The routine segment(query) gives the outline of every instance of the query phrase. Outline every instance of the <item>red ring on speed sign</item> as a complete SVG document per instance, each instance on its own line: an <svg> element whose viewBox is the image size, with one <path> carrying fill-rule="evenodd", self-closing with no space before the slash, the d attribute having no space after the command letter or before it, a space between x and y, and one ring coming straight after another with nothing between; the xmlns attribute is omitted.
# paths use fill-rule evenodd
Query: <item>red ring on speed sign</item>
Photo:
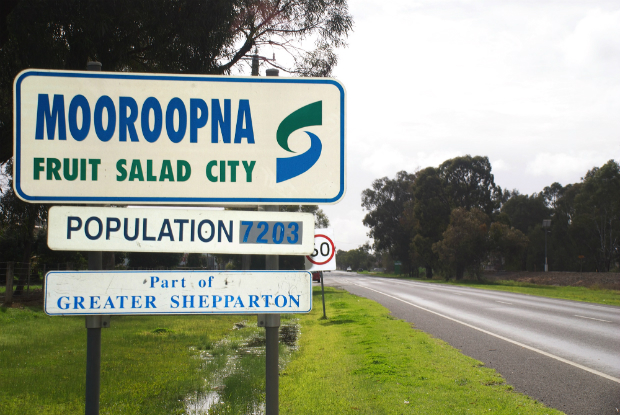
<svg viewBox="0 0 620 415"><path fill-rule="evenodd" d="M315 234L315 239L318 237L322 237L326 239L330 242L331 248L331 254L329 258L325 261L323 262L315 262L310 256L306 256L306 257L312 264L319 265L323 265L329 262L333 257L335 253L335 246L333 242L328 236L321 234Z"/></svg>

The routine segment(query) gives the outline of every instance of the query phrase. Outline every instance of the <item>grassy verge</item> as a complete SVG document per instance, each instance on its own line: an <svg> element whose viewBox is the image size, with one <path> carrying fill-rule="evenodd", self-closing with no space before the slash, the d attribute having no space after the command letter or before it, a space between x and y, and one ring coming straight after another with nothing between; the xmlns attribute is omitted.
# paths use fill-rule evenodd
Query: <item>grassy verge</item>
<svg viewBox="0 0 620 415"><path fill-rule="evenodd" d="M556 414L560 413L513 391L494 370L484 367L480 362L465 356L444 342L412 329L407 322L391 318L387 309L372 301L330 288L326 288L327 320L321 320L322 313L320 292L315 292L313 313L301 317L302 333L300 341L300 353L296 354L281 375L280 386L281 412L288 414L477 414Z"/></svg>
<svg viewBox="0 0 620 415"><path fill-rule="evenodd" d="M364 274L382 277L409 279L418 281L476 288L511 292L538 296L579 301L610 305L620 306L620 291L616 290L602 289L594 287L579 287L542 285L503 280L490 282L464 281L460 282L440 280L439 279L411 278L398 276L393 274L375 273L369 273L365 272Z"/></svg>
<svg viewBox="0 0 620 415"><path fill-rule="evenodd" d="M321 320L320 294L315 293L314 311L309 315L285 316L281 336L281 364L280 397L282 414L369 414L522 413L535 414L558 413L512 391L496 373L441 341L414 330L405 322L391 318L386 309L371 301L327 288L327 320ZM264 394L264 330L256 327L254 316L121 316L113 318L111 328L102 331L101 414L180 414L184 413L235 414L260 412ZM86 335L83 317L48 317L38 308L0 308L0 414L79 414L84 412L85 349ZM285 345L287 337L297 339L298 325L302 333L297 353Z"/></svg>
<svg viewBox="0 0 620 415"><path fill-rule="evenodd" d="M112 318L112 327L102 332L101 414L179 414L184 412L186 397L204 387L204 382L198 374L203 361L198 359L199 351L212 348L215 343L230 333L239 316L121 316ZM0 414L22 415L31 414L84 414L86 331L83 317L48 317L39 309L0 308Z"/></svg>
<svg viewBox="0 0 620 415"><path fill-rule="evenodd" d="M249 316L248 320L235 324L235 330L202 353L201 357L204 361L203 372L206 380L207 390L192 396L188 403L187 415L196 415L200 414L219 415L257 414L264 413L265 389L265 329L257 327L255 316ZM280 368L284 368L296 349L296 343L299 333L298 319L293 315L282 315L281 319L279 352L280 358Z"/></svg>

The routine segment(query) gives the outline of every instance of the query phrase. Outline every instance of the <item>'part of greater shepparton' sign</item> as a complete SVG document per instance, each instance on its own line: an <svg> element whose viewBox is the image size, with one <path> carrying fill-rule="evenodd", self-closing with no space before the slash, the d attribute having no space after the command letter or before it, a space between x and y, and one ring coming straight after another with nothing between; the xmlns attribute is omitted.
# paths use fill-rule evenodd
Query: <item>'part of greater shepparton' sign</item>
<svg viewBox="0 0 620 415"><path fill-rule="evenodd" d="M345 194L345 89L337 80L325 78L233 77L217 76L29 70L19 73L14 82L14 186L16 194L26 202L184 204L304 204L337 203Z"/></svg>
<svg viewBox="0 0 620 415"><path fill-rule="evenodd" d="M311 273L304 271L81 271L53 271L46 274L45 291L45 312L49 315L108 315L139 314L143 315L166 314L237 314L276 313L309 313L312 307Z"/></svg>
<svg viewBox="0 0 620 415"><path fill-rule="evenodd" d="M48 222L48 246L54 250L138 252L176 252L298 255L311 254L314 242L314 217L311 213L242 211L203 209L86 207L80 206L55 206L49 209Z"/></svg>

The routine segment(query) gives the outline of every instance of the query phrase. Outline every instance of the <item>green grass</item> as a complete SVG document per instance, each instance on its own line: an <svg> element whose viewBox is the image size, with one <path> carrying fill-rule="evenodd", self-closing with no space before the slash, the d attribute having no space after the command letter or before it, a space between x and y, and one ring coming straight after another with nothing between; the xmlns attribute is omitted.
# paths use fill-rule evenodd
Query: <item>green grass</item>
<svg viewBox="0 0 620 415"><path fill-rule="evenodd" d="M307 315L283 316L284 325L299 324L301 328L299 350L295 353L281 343L280 407L282 413L291 414L435 414L484 413L515 414L519 413L538 414L557 413L512 390L496 372L465 356L445 343L413 329L405 322L392 318L386 309L377 303L326 287L327 320L322 320L321 293L315 291L313 312ZM264 399L264 330L256 327L255 316L122 316L112 318L112 328L102 330L101 414L184 414L188 397L200 398L216 391L221 399L210 408L209 415L251 413ZM86 332L83 317L48 317L38 308L0 308L0 414L80 414L84 412L84 396Z"/></svg>
<svg viewBox="0 0 620 415"><path fill-rule="evenodd" d="M494 370L484 367L480 362L465 356L444 342L412 328L406 322L394 319L385 308L374 302L331 288L326 288L327 320L322 320L321 291L315 291L313 313L301 317L302 333L300 341L300 353L295 354L280 378L280 412L288 414L552 414L560 413L512 390Z"/></svg>
<svg viewBox="0 0 620 415"><path fill-rule="evenodd" d="M111 328L102 330L101 399L101 414L183 414L185 397L205 386L199 373L202 363L195 348L206 349L230 332L238 316L120 316L112 318ZM84 317L48 317L39 309L0 308L0 414L84 414L86 333Z"/></svg>
<svg viewBox="0 0 620 415"><path fill-rule="evenodd" d="M203 368L207 379L211 396L217 393L218 401L210 406L208 415L229 415L257 413L265 401L265 329L257 327L255 316L249 316L248 321L241 327L215 344L207 351L206 362ZM285 333L289 334L287 343L281 341L279 347L280 367L284 367L289 360L294 349L294 342L297 337L298 329L297 318L292 315L281 315L281 321L280 338ZM189 407L193 411L193 406Z"/></svg>
<svg viewBox="0 0 620 415"><path fill-rule="evenodd" d="M596 287L582 287L560 286L542 285L512 281L502 280L490 282L464 281L458 282L435 279L417 278L411 278L400 276L394 274L376 273L365 273L365 274L374 276L405 279L409 279L418 281L459 286L510 292L562 299L595 303L609 305L620 306L620 291L616 290L604 289Z"/></svg>
<svg viewBox="0 0 620 415"><path fill-rule="evenodd" d="M539 296L587 302L610 305L620 306L620 291L616 290L583 287L561 286L552 286L532 284L513 281L500 281L481 283L470 282L466 283L451 283L454 285L466 286L476 288L504 291Z"/></svg>

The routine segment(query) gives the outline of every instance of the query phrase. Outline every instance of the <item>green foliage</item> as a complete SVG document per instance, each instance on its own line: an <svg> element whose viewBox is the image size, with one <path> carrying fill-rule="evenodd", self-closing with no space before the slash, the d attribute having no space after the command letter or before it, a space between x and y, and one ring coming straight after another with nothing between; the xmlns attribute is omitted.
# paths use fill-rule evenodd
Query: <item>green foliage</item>
<svg viewBox="0 0 620 415"><path fill-rule="evenodd" d="M575 197L575 217L572 226L575 236L581 240L583 248L595 262L597 271L610 271L615 262L620 260L620 166L615 160L611 160L599 168L594 168L587 172L579 193Z"/></svg>
<svg viewBox="0 0 620 415"><path fill-rule="evenodd" d="M476 208L490 216L499 206L499 201L501 197L501 189L495 184L493 175L491 172L491 164L488 157L466 155L466 156L450 159L441 164L438 169L443 186L443 191L449 201L452 208L462 208L469 210Z"/></svg>
<svg viewBox="0 0 620 415"><path fill-rule="evenodd" d="M386 177L374 181L372 189L365 189L362 195L362 206L369 211L364 220L364 224L370 228L369 236L375 238L375 245L378 250L386 250L395 259L401 260L410 274L416 273L419 266L425 267L427 276L431 277L434 269L439 267L439 252L432 247L441 241L448 227L451 212L458 207L467 210L477 209L488 215L494 214L499 207L503 195L501 189L495 185L490 163L487 157L467 155L444 161L438 168L430 167L413 174L402 171L392 180ZM460 267L456 273L461 276Z"/></svg>
<svg viewBox="0 0 620 415"><path fill-rule="evenodd" d="M12 167L12 162L10 161L0 165L0 176L9 177L8 186L4 194L0 193L0 227L3 231L0 235L0 254L0 260L13 261L18 261L26 263L30 262L35 247L35 243L37 232L37 226L40 226L47 218L47 209L46 205L26 203L20 200L13 191L13 185L11 177ZM2 126L2 119L0 119L0 130Z"/></svg>
<svg viewBox="0 0 620 415"><path fill-rule="evenodd" d="M406 204L412 200L411 186L415 176L404 171L397 172L396 179L390 179L386 177L374 181L371 189L367 189L362 192L362 207L368 211L363 221L364 225L370 228L368 236L374 239L374 246L376 250L389 252L391 256L402 261L406 265L410 264L410 253L409 249L410 231L404 226L406 219L404 213Z"/></svg>
<svg viewBox="0 0 620 415"><path fill-rule="evenodd" d="M535 194L530 196L526 195L522 195L516 192L502 205L501 212L509 217L509 224L523 233L526 234L536 227L542 224L543 219L549 219L552 210L547 207L543 194Z"/></svg>
<svg viewBox="0 0 620 415"><path fill-rule="evenodd" d="M482 261L486 258L489 249L488 232L489 217L481 210L474 208L468 211L464 208L456 208L451 212L450 224L443 234L443 239L433 245L433 251L437 253L450 274L454 273L457 280L462 279L466 270L472 275L480 276L482 269Z"/></svg>
<svg viewBox="0 0 620 415"><path fill-rule="evenodd" d="M415 199L407 206L410 228L413 229L410 249L419 260L420 264L426 268L426 275L432 278L432 270L439 267L438 256L433 250L432 245L440 240L449 223L451 207L450 202L442 184L438 169L430 167L418 172L413 190Z"/></svg>
<svg viewBox="0 0 620 415"><path fill-rule="evenodd" d="M88 261L88 252L64 251L51 250L48 246L47 241L47 228L43 228L40 232L37 233L35 244L36 248L36 262L39 267L43 264L48 264L69 263L73 264L74 269L86 269Z"/></svg>
<svg viewBox="0 0 620 415"><path fill-rule="evenodd" d="M401 170L394 179L384 178L375 180L371 189L366 189L362 194L362 206L368 210L363 223L370 228L369 235L375 239L375 248L408 265L412 276L421 267L425 268L427 277L432 278L434 270L443 270L446 277L456 274L460 278L467 267L475 275L483 265L501 269L539 271L544 269L546 240L549 269L556 271L609 271L617 268L620 263L620 164L612 160L587 172L581 183L569 184L564 187L557 182L532 195L521 195L517 190L503 191L495 183L488 158L468 155L444 161L439 167L428 167L412 175ZM467 211L479 210L488 216L486 244L482 243L482 234L473 226L470 235L460 235L455 226L449 227L455 208ZM551 227L543 230L541 222L545 219L551 219Z"/></svg>
<svg viewBox="0 0 620 415"><path fill-rule="evenodd" d="M350 251L337 250L336 255L336 263L339 269L346 270L349 266L353 270L357 270L361 268L365 270L368 270L377 265L378 258L371 252L371 248L368 242L367 243L355 249L349 250Z"/></svg>
<svg viewBox="0 0 620 415"><path fill-rule="evenodd" d="M206 259L202 254L194 253L190 253L187 257L187 261L186 266L192 268L198 268L202 267L206 265Z"/></svg>
<svg viewBox="0 0 620 415"><path fill-rule="evenodd" d="M285 68L272 62L281 69L304 76L328 76L337 62L335 49L346 45L345 40L354 25L345 0L291 0L286 2L257 0L214 0L198 2L187 0L130 0L107 2L87 0L60 0L52 2L40 0L9 1L0 11L3 28L0 47L0 163L12 156L12 93L13 79L22 70L28 68L84 70L88 59L101 62L105 71L123 71L209 74L229 75L234 68L243 71L246 56L265 45L290 55L294 62L293 67ZM315 50L303 50L298 42L310 38L314 40Z"/></svg>
<svg viewBox="0 0 620 415"><path fill-rule="evenodd" d="M495 222L490 225L489 234L489 245L490 257L495 263L494 269L501 269L505 262L505 268L511 270L517 270L521 268L523 254L528 245L529 241L527 237L519 230L499 222Z"/></svg>
<svg viewBox="0 0 620 415"><path fill-rule="evenodd" d="M305 256L301 255L279 255L279 268L282 270L305 270Z"/></svg>
<svg viewBox="0 0 620 415"><path fill-rule="evenodd" d="M318 207L318 205L280 205L280 211L287 212L296 212L311 213L314 215L314 219L315 229L321 229L328 228L330 225L329 219L323 210Z"/></svg>
<svg viewBox="0 0 620 415"><path fill-rule="evenodd" d="M133 268L155 269L160 268L172 268L178 266L183 254L181 253L164 253L142 252L131 252L126 254L126 256L129 260L128 267Z"/></svg>

